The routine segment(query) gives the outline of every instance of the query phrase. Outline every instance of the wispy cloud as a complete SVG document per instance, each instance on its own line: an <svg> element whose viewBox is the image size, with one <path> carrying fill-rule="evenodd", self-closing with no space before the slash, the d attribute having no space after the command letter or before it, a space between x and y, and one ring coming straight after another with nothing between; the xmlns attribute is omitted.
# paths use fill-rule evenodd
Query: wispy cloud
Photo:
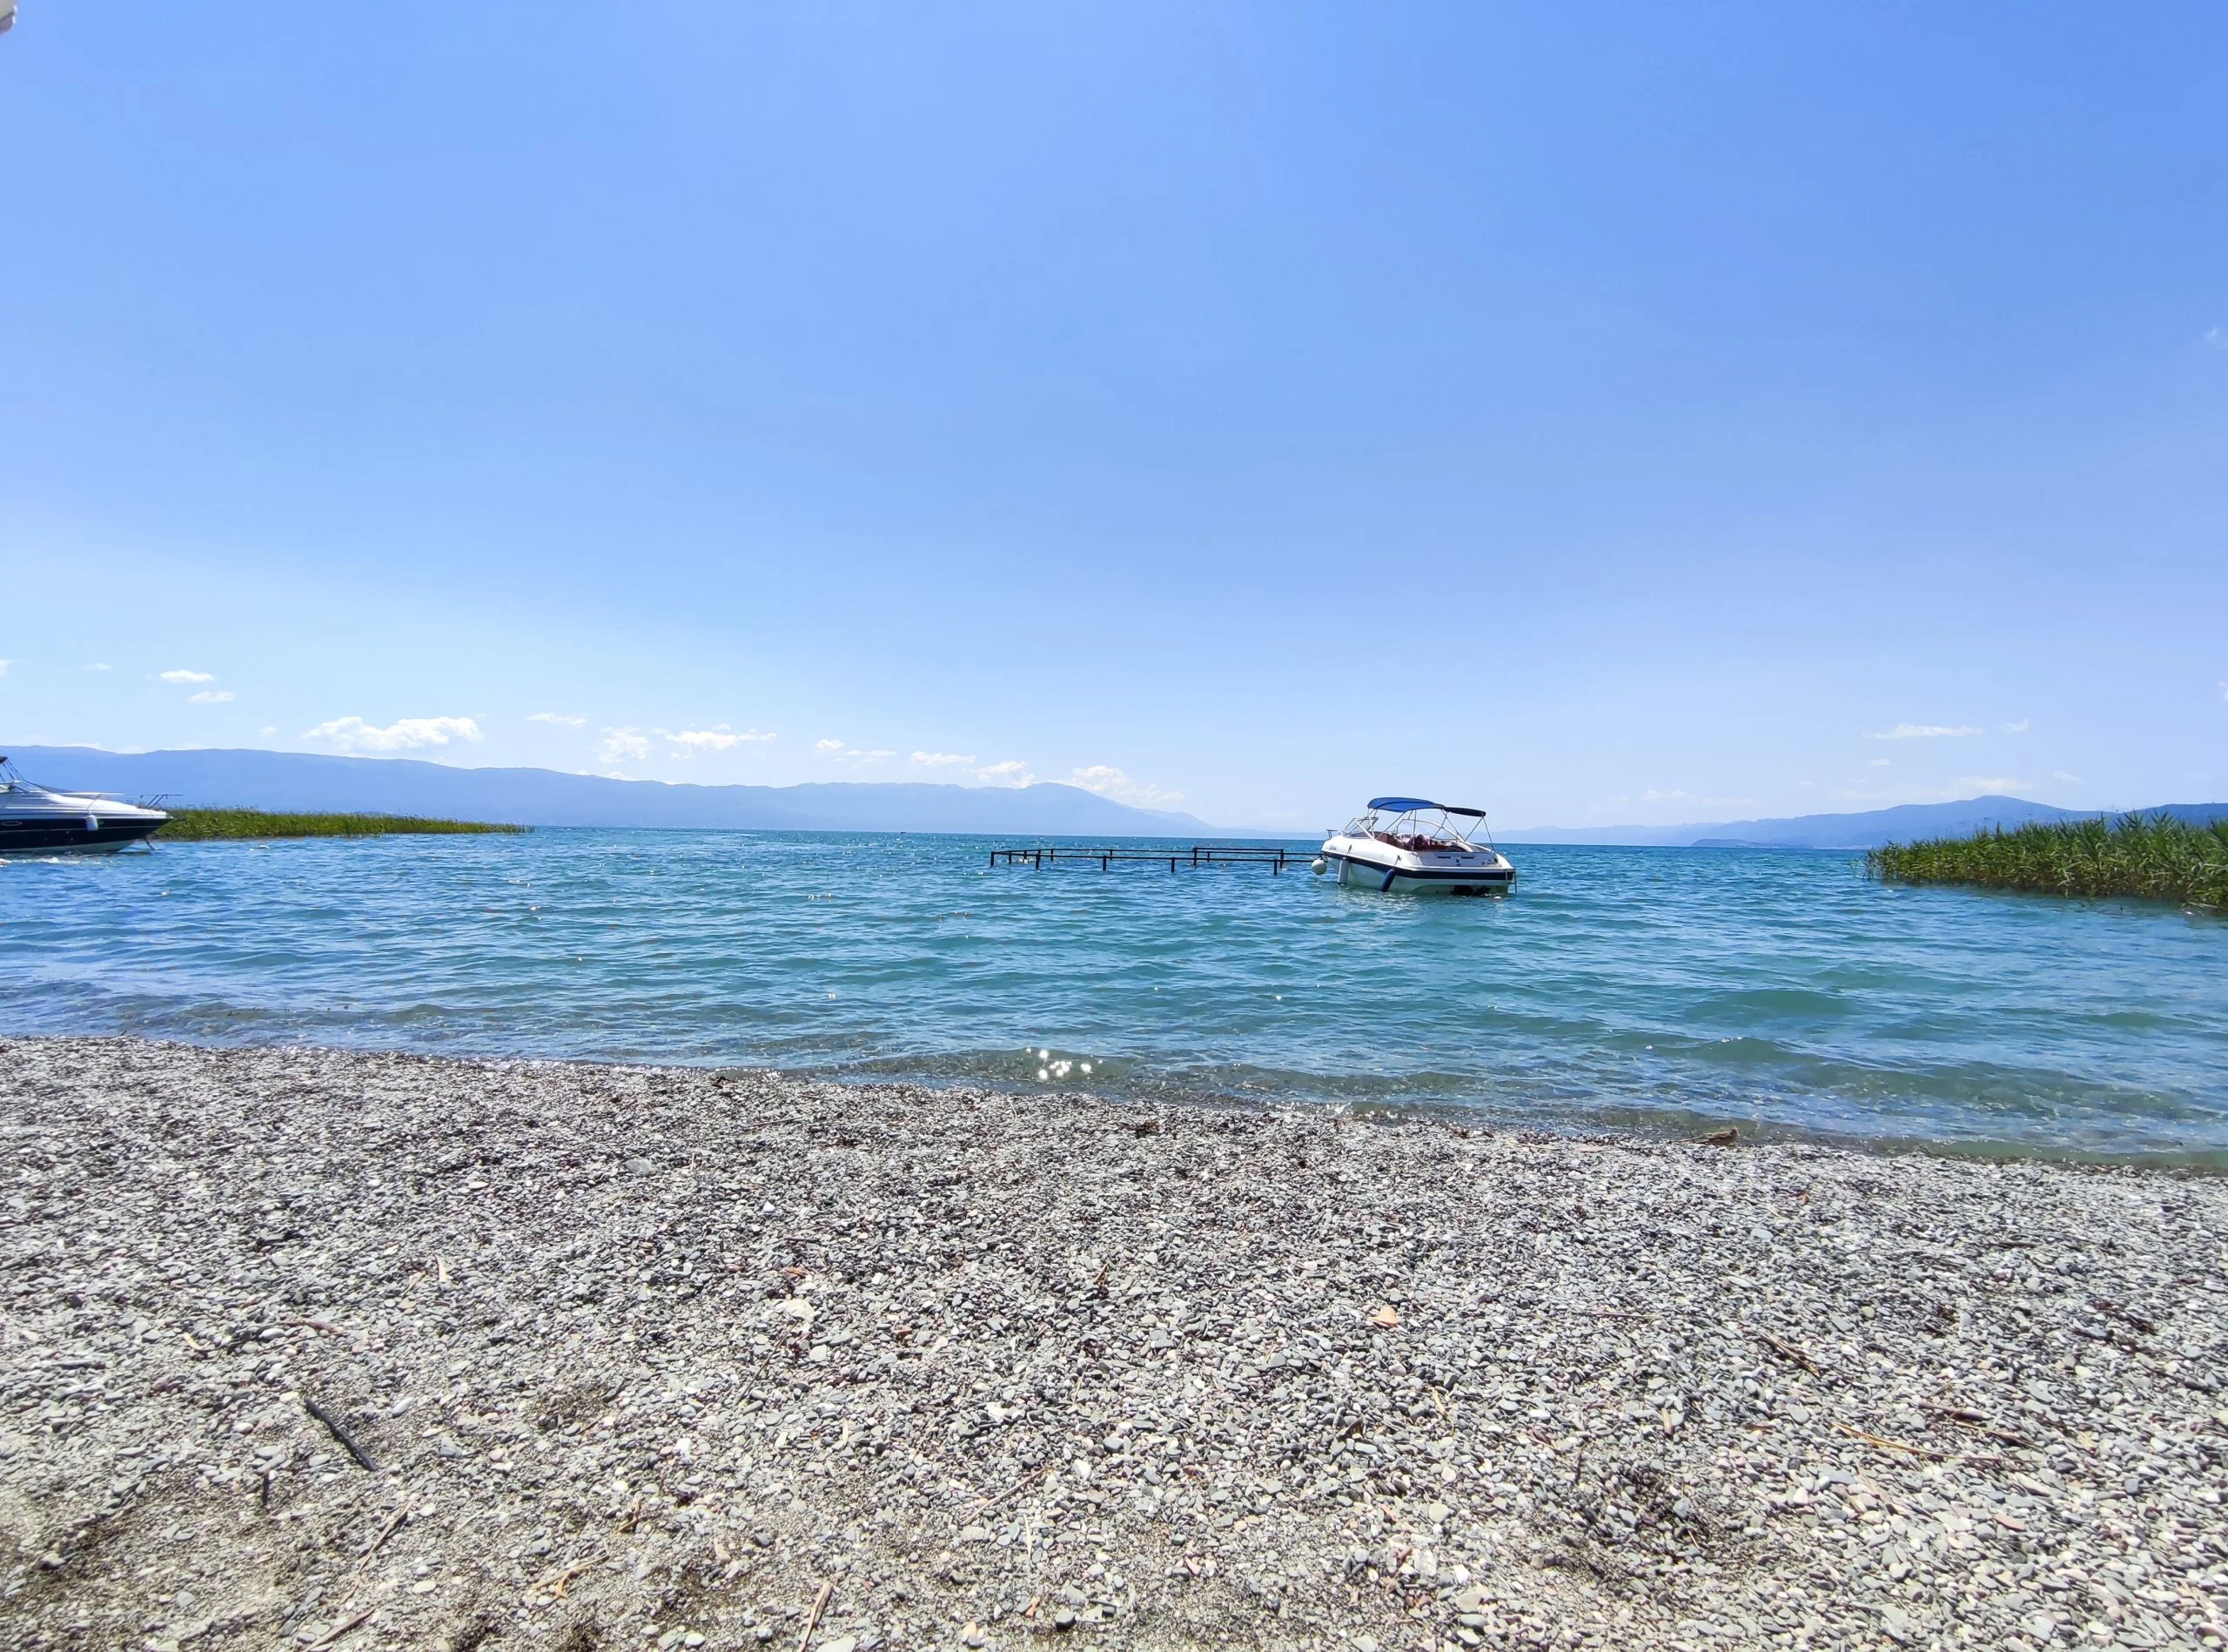
<svg viewBox="0 0 2228 1652"><path fill-rule="evenodd" d="M2228 332L2225 332L2221 327L2216 326L2208 330L2204 336L2204 342L2215 348L2228 351Z"/></svg>
<svg viewBox="0 0 2228 1652"><path fill-rule="evenodd" d="M2080 783L2080 776L2063 770L2053 770L2050 777L2055 781L2068 783Z"/></svg>
<svg viewBox="0 0 2228 1652"><path fill-rule="evenodd" d="M325 722L304 733L302 739L331 744L351 752L384 752L446 746L455 742L477 742L484 737L475 721L470 717L446 716L401 719L384 728L370 724L359 716L348 716Z"/></svg>
<svg viewBox="0 0 2228 1652"><path fill-rule="evenodd" d="M821 754L843 762L856 763L870 763L884 762L895 758L898 754L892 750L877 749L865 749L856 748L839 739L823 738L815 742L815 749Z"/></svg>
<svg viewBox="0 0 2228 1652"><path fill-rule="evenodd" d="M164 671L158 674L159 680L168 682L181 684L207 683L216 680L213 674L189 669L180 668Z"/></svg>
<svg viewBox="0 0 2228 1652"><path fill-rule="evenodd" d="M728 725L721 724L708 729L690 729L679 731L656 730L657 735L674 747L674 755L685 758L702 751L725 751L738 744L769 742L777 737L773 734L750 729L739 732L732 731Z"/></svg>
<svg viewBox="0 0 2228 1652"><path fill-rule="evenodd" d="M2002 726L2002 732L2008 735L2017 735L2025 733L2030 727L2030 720L2023 719L2017 722L2007 723Z"/></svg>
<svg viewBox="0 0 2228 1652"><path fill-rule="evenodd" d="M1986 730L1977 726L1923 725L1903 722L1887 731L1871 734L1867 737L1877 740L1901 740L1918 738L1962 738L1984 734Z"/></svg>
<svg viewBox="0 0 2228 1652"><path fill-rule="evenodd" d="M1715 808L1726 808L1754 805L1756 800L1748 797L1718 797L1699 795L1678 789L1648 789L1641 794L1642 802L1695 802Z"/></svg>
<svg viewBox="0 0 2228 1652"><path fill-rule="evenodd" d="M641 762L648 758L650 749L648 738L638 728L605 728L600 749L600 759L608 766L627 761Z"/></svg>
<svg viewBox="0 0 2228 1652"><path fill-rule="evenodd" d="M585 725L587 720L584 716L546 711L528 715L527 721L567 727L580 727Z"/></svg>
<svg viewBox="0 0 2228 1652"><path fill-rule="evenodd" d="M978 760L975 755L921 751L916 750L911 754L910 762L916 765L930 768L965 767L976 764Z"/></svg>
<svg viewBox="0 0 2228 1652"><path fill-rule="evenodd" d="M1036 777L1024 760L1004 760L987 766L975 771L975 777L986 784L1012 788L1024 788L1035 783Z"/></svg>
<svg viewBox="0 0 2228 1652"><path fill-rule="evenodd" d="M85 669L92 671L105 672L112 668L105 662L91 662L85 666ZM4 667L4 662L0 662L0 667Z"/></svg>
<svg viewBox="0 0 2228 1652"><path fill-rule="evenodd" d="M10 661L5 659L0 659L0 677L5 677Z"/></svg>
<svg viewBox="0 0 2228 1652"><path fill-rule="evenodd" d="M1142 806L1152 806L1181 802L1183 795L1148 782L1134 781L1120 768L1101 764L1073 769L1067 779L1067 783L1117 801Z"/></svg>
<svg viewBox="0 0 2228 1652"><path fill-rule="evenodd" d="M223 690L202 690L188 696L188 702L207 704L231 702L235 697L232 691Z"/></svg>
<svg viewBox="0 0 2228 1652"><path fill-rule="evenodd" d="M1956 784L1958 788L1985 794L2010 794L2030 789L2034 786L2032 781L2006 776L1966 776L1958 778Z"/></svg>
<svg viewBox="0 0 2228 1652"><path fill-rule="evenodd" d="M1869 760L1869 766L1879 768L1885 768L1892 766L1892 760L1883 757Z"/></svg>

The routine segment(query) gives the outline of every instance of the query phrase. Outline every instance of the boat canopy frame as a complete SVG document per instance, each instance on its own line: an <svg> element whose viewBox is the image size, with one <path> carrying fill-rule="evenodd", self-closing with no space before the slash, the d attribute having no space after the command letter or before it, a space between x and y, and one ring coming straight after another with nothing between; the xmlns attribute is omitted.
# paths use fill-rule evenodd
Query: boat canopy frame
<svg viewBox="0 0 2228 1652"><path fill-rule="evenodd" d="M121 794L74 790L64 791L34 781L22 774L9 756L0 754L0 793L21 793L64 800L82 800L104 802L122 802L126 801Z"/></svg>
<svg viewBox="0 0 2228 1652"><path fill-rule="evenodd" d="M1446 841L1450 847L1473 851L1480 847L1471 831L1483 835L1485 848L1499 853L1492 840L1485 810L1467 807L1446 805L1425 799L1400 796L1372 798L1365 811L1346 827L1346 834L1391 842L1399 840L1398 826L1419 816L1437 817L1421 822L1422 829L1411 832L1412 836ZM1476 822L1475 828L1466 831L1453 823L1456 817Z"/></svg>

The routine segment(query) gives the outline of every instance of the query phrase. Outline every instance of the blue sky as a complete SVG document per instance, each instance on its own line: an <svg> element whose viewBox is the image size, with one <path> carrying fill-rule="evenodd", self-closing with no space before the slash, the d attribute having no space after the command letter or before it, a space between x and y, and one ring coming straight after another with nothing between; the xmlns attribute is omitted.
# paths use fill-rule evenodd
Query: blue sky
<svg viewBox="0 0 2228 1652"><path fill-rule="evenodd" d="M370 751L704 781L1070 779L1225 823L1325 824L1379 789L1460 796L1508 825L1670 821L1849 809L1996 790L2094 806L2228 797L2228 14L2217 6L1577 7L483 5L430 9L29 1L0 47L0 739Z"/></svg>

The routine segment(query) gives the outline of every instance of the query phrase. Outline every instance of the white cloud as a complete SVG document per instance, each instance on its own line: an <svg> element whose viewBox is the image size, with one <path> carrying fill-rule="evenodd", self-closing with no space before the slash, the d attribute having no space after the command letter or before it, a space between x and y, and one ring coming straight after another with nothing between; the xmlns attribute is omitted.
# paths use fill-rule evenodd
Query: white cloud
<svg viewBox="0 0 2228 1652"><path fill-rule="evenodd" d="M1956 784L1959 788L1984 794L2011 794L2032 788L2032 782L2014 777L2003 776L1965 776L1958 778Z"/></svg>
<svg viewBox="0 0 2228 1652"><path fill-rule="evenodd" d="M1135 805L1148 806L1182 802L1182 793L1166 790L1151 783L1133 781L1119 768L1101 764L1078 768L1071 771L1067 782L1096 794Z"/></svg>
<svg viewBox="0 0 2228 1652"><path fill-rule="evenodd" d="M816 742L815 750L847 762L869 763L885 762L896 757L898 754L889 749L864 749L855 748L838 739L824 738Z"/></svg>
<svg viewBox="0 0 2228 1652"><path fill-rule="evenodd" d="M728 724L720 724L709 729L691 729L680 731L655 730L658 735L676 748L674 755L685 758L701 751L724 751L739 743L761 743L773 741L777 736L753 729L739 732L732 731Z"/></svg>
<svg viewBox="0 0 2228 1652"><path fill-rule="evenodd" d="M206 683L215 681L214 674L181 668L158 673L159 680L173 683Z"/></svg>
<svg viewBox="0 0 2228 1652"><path fill-rule="evenodd" d="M974 755L920 751L911 753L910 761L916 765L931 768L960 767L976 764L978 760Z"/></svg>
<svg viewBox="0 0 2228 1652"><path fill-rule="evenodd" d="M2062 782L2073 783L2080 783L2080 776L2063 770L2051 771L2050 778Z"/></svg>
<svg viewBox="0 0 2228 1652"><path fill-rule="evenodd" d="M1891 766L1892 760L1882 757L1870 760L1868 766L1884 768Z"/></svg>
<svg viewBox="0 0 2228 1652"><path fill-rule="evenodd" d="M2213 347L2228 351L2228 332L2216 326L2208 330L2204 336L2204 341Z"/></svg>
<svg viewBox="0 0 2228 1652"><path fill-rule="evenodd" d="M586 720L584 716L545 711L528 715L527 721L569 727L580 727L585 725Z"/></svg>
<svg viewBox="0 0 2228 1652"><path fill-rule="evenodd" d="M301 738L335 745L351 752L384 752L445 746L457 741L475 742L484 737L475 721L468 717L446 716L401 719L384 728L369 724L359 716L348 716L327 722L305 732Z"/></svg>
<svg viewBox="0 0 2228 1652"><path fill-rule="evenodd" d="M188 695L189 703L221 703L232 702L235 696L232 691L216 690L204 690Z"/></svg>
<svg viewBox="0 0 2228 1652"><path fill-rule="evenodd" d="M10 661L5 659L0 659L0 677L4 677Z"/></svg>
<svg viewBox="0 0 2228 1652"><path fill-rule="evenodd" d="M84 668L88 670L104 672L109 671L111 668L105 662L91 662ZM0 662L0 669L4 669L4 662Z"/></svg>
<svg viewBox="0 0 2228 1652"><path fill-rule="evenodd" d="M2025 733L2030 726L2030 720L2022 720L2003 725L2002 732L2010 735L2017 735Z"/></svg>
<svg viewBox="0 0 2228 1652"><path fill-rule="evenodd" d="M639 729L627 728L607 728L602 730L604 737L600 748L600 760L608 766L627 761L645 761L649 755L649 742Z"/></svg>
<svg viewBox="0 0 2228 1652"><path fill-rule="evenodd" d="M278 735L279 731L276 725L266 725L260 730L260 734L265 736L270 736Z"/></svg>
<svg viewBox="0 0 2228 1652"><path fill-rule="evenodd" d="M1986 732L1983 729L1975 726L1919 725L1904 722L1886 732L1871 734L1867 737L1880 740L1900 740L1915 738L1968 737Z"/></svg>
<svg viewBox="0 0 2228 1652"><path fill-rule="evenodd" d="M987 766L976 771L975 778L989 785L1015 788L1024 788L1034 783L1036 778L1024 760L1005 760Z"/></svg>

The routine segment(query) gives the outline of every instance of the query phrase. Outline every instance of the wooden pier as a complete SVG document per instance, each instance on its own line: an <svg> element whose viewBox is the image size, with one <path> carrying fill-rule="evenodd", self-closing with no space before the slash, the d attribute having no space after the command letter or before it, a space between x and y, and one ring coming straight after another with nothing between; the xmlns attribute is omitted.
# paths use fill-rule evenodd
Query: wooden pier
<svg viewBox="0 0 2228 1652"><path fill-rule="evenodd" d="M989 852L990 866L1027 864L1037 870L1061 863L1096 863L1103 871L1117 863L1166 863L1169 871L1221 865L1267 866L1274 876L1289 868L1309 864L1319 851L1314 846L1278 847L1202 844L1182 849L1154 849L1138 845L1114 848L1049 846L994 849Z"/></svg>

